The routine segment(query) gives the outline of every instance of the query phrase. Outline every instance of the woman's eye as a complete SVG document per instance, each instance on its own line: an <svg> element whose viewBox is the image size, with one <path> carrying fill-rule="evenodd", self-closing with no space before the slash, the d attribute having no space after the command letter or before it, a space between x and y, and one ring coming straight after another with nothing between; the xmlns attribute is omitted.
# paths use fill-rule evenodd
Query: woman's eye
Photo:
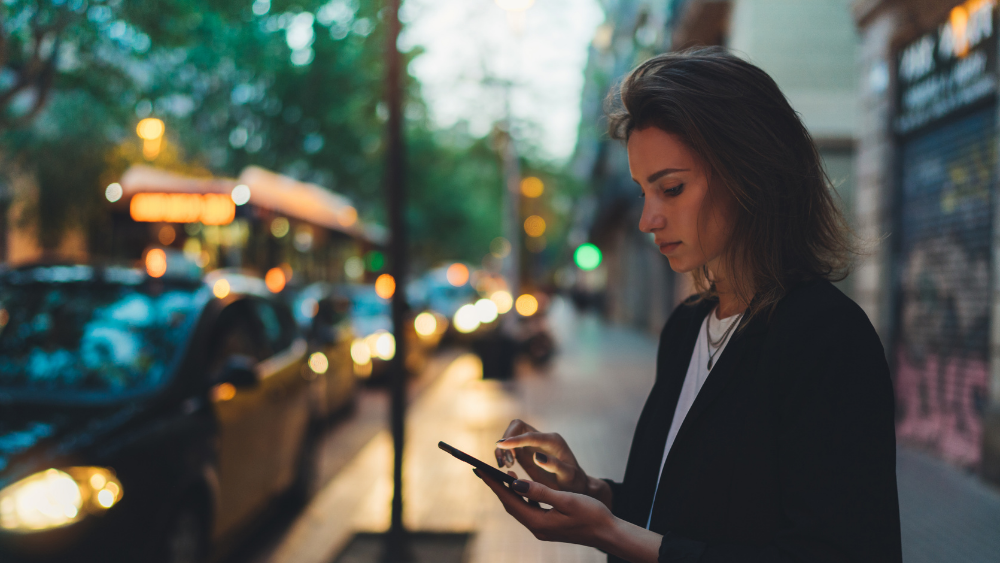
<svg viewBox="0 0 1000 563"><path fill-rule="evenodd" d="M664 188L663 191L664 195L671 196L676 196L680 194L683 190L685 184L681 184L670 188Z"/></svg>

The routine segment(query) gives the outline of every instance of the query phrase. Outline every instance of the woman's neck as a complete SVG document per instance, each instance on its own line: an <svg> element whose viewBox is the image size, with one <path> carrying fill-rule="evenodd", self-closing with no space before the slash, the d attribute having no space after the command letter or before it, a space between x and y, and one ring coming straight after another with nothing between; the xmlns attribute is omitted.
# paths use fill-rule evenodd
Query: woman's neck
<svg viewBox="0 0 1000 563"><path fill-rule="evenodd" d="M719 304L715 311L718 319L726 318L743 312L747 309L748 304L741 301L732 290L731 286L723 279L714 280L717 295L719 299Z"/></svg>

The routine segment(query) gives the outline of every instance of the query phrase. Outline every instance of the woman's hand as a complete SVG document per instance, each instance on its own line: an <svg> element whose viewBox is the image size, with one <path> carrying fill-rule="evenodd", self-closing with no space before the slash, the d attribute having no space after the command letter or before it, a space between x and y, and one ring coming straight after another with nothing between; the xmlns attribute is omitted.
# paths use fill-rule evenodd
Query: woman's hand
<svg viewBox="0 0 1000 563"><path fill-rule="evenodd" d="M476 474L492 489L504 506L506 511L532 532L539 540L571 543L601 548L603 535L615 519L610 510L602 503L588 496L568 492L556 491L540 483L522 480L515 481L509 488L499 481L486 477L477 470ZM538 503L550 505L552 509L542 509Z"/></svg>
<svg viewBox="0 0 1000 563"><path fill-rule="evenodd" d="M542 433L521 420L516 419L511 422L502 439L497 442L495 453L499 468L513 467L515 458L532 480L543 484L548 488L560 491L582 494L598 499L610 509L612 501L610 487L602 480L589 477L580 466L565 440L558 433Z"/></svg>
<svg viewBox="0 0 1000 563"><path fill-rule="evenodd" d="M605 504L598 500L585 495L554 490L540 483L520 480L514 482L509 488L500 482L482 475L479 471L474 469L475 473L491 488L504 506L506 511L523 525L539 540L569 543L593 547L635 563L656 563L662 536L616 518ZM541 508L539 502L553 507L548 509Z"/></svg>

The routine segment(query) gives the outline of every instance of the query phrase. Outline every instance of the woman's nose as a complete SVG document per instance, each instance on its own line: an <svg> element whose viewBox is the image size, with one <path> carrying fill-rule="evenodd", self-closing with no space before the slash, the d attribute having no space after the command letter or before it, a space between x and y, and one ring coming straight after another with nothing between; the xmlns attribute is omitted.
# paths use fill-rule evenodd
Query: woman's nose
<svg viewBox="0 0 1000 563"><path fill-rule="evenodd" d="M647 198L644 202L643 209L639 222L639 230L645 233L652 233L665 227L666 223L665 217L657 211Z"/></svg>

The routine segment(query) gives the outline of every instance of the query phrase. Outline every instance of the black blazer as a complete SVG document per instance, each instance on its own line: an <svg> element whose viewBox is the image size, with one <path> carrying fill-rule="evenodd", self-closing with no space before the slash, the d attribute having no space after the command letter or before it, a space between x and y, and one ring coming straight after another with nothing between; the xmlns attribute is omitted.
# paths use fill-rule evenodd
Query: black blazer
<svg viewBox="0 0 1000 563"><path fill-rule="evenodd" d="M666 439L701 323L715 302L687 303L676 308L663 330L659 346L656 381L636 426L623 484L612 483L614 514L644 528L652 506L651 530L665 535L660 552L660 562L804 562L898 563L902 561L895 464L894 395L880 339L862 309L827 281L803 283L790 291L768 317L760 315L736 332L710 373L680 429L665 464L654 506L653 497Z"/></svg>

